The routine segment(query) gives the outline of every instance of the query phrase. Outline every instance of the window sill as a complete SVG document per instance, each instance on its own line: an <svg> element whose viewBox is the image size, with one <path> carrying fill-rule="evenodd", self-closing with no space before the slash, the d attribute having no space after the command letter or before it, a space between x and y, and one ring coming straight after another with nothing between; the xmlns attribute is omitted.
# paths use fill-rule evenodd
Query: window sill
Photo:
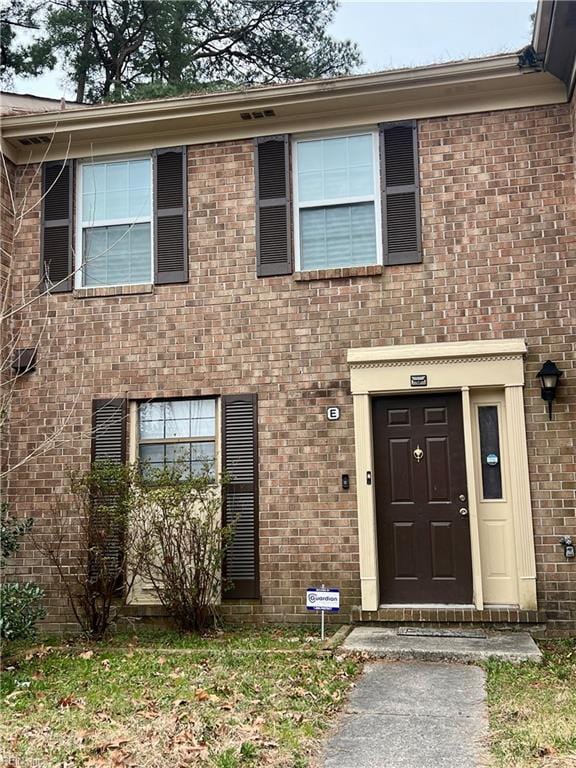
<svg viewBox="0 0 576 768"><path fill-rule="evenodd" d="M92 298L112 296L117 296L141 294L149 294L154 292L154 284L141 284L139 285L111 286L106 286L78 288L73 291L74 298Z"/></svg>
<svg viewBox="0 0 576 768"><path fill-rule="evenodd" d="M356 277L366 277L382 275L384 270L382 265L370 265L366 266L345 267L321 270L313 270L294 273L294 280L298 282L306 282L310 281L332 279Z"/></svg>

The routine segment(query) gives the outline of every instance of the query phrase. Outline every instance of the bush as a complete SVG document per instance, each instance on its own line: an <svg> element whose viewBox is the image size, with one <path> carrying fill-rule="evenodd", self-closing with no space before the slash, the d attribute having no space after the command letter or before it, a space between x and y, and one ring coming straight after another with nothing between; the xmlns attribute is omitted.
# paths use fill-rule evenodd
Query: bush
<svg viewBox="0 0 576 768"><path fill-rule="evenodd" d="M50 561L57 571L61 588L67 596L74 615L84 633L93 639L101 639L117 619L125 606L131 591L133 580L127 573L127 554L130 547L129 536L130 531L129 520L134 471L132 467L99 460L86 472L69 472L71 501L59 502L53 507L53 519L63 521L54 531L50 542L37 541L36 546ZM69 532L71 519L79 532L71 542Z"/></svg>
<svg viewBox="0 0 576 768"><path fill-rule="evenodd" d="M44 594L41 588L33 583L23 583L12 582L3 584L0 588L0 601L1 605L0 618L0 637L5 640L28 639L36 633L36 622L45 617L45 612L41 604Z"/></svg>
<svg viewBox="0 0 576 768"><path fill-rule="evenodd" d="M209 465L199 474L186 477L178 466L150 472L144 471L138 487L133 508L134 538L134 554L138 561L135 567L144 579L151 584L159 600L183 631L199 631L216 617L216 605L219 601L220 590L224 587L221 577L223 559L233 532L232 526L221 527L221 492L226 482L224 476L216 480Z"/></svg>
<svg viewBox="0 0 576 768"><path fill-rule="evenodd" d="M34 583L4 582L0 586L0 638L4 640L13 640L30 638L36 633L36 622L46 615L41 603L45 593ZM0 568L4 569L7 559L18 550L21 538L32 528L33 519L17 520L8 517L5 505L0 512Z"/></svg>

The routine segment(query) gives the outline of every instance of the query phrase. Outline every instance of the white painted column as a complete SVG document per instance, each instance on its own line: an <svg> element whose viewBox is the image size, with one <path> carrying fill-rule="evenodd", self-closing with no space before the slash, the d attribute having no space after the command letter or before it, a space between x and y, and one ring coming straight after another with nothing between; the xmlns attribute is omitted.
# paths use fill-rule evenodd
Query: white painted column
<svg viewBox="0 0 576 768"><path fill-rule="evenodd" d="M353 395L356 457L357 508L358 518L360 571L362 604L363 611L377 611L379 606L378 555L374 486L372 426L370 399L369 395L363 393ZM369 471L372 476L372 485L367 484L366 475Z"/></svg>
<svg viewBox="0 0 576 768"><path fill-rule="evenodd" d="M515 543L519 585L519 607L523 610L537 610L536 573L532 512L529 478L523 394L523 387L518 385L507 385L505 389L506 415L510 471L510 484Z"/></svg>
<svg viewBox="0 0 576 768"><path fill-rule="evenodd" d="M468 495L467 506L469 513L469 519L471 546L473 594L474 605L477 610L483 610L483 595L479 528L476 485L474 466L474 458L472 424L472 411L470 401L470 387L462 387L462 403L466 470Z"/></svg>

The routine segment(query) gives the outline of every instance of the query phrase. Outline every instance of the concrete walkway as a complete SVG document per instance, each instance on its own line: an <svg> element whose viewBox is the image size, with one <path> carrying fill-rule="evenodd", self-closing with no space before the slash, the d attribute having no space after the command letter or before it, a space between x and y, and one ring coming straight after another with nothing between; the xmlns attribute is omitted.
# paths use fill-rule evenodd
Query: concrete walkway
<svg viewBox="0 0 576 768"><path fill-rule="evenodd" d="M483 670L473 665L415 662L373 662L366 664L364 672L352 694L335 733L328 741L324 756L324 768L477 768L486 764L485 755L487 728Z"/></svg>

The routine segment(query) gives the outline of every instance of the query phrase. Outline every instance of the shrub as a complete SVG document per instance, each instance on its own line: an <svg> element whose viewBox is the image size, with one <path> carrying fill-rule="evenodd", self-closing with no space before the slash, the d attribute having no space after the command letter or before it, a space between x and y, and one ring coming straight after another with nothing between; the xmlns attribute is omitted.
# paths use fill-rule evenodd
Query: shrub
<svg viewBox="0 0 576 768"><path fill-rule="evenodd" d="M45 593L34 583L28 582L24 583L3 581L0 587L0 638L4 640L13 640L30 638L35 634L37 622L46 615L41 603ZM21 538L32 528L33 519L18 520L9 518L5 505L0 512L0 569L4 569L7 559L18 550Z"/></svg>
<svg viewBox="0 0 576 768"><path fill-rule="evenodd" d="M41 588L33 583L6 582L0 586L0 601L1 605L0 618L0 638L7 640L26 639L32 637L36 631L36 622L45 617L45 611L41 604L44 594Z"/></svg>
<svg viewBox="0 0 576 768"><path fill-rule="evenodd" d="M135 469L125 465L101 461L93 464L88 472L70 472L70 500L58 503L53 509L53 519L63 521L55 531L49 543L36 541L37 547L50 561L57 571L61 588L68 597L73 614L85 634L94 639L101 639L117 619L125 606L132 589L134 576L127 573L130 528L129 521ZM71 537L71 521L78 533Z"/></svg>
<svg viewBox="0 0 576 768"><path fill-rule="evenodd" d="M138 561L135 567L146 581L150 583L160 601L182 631L200 630L215 618L220 589L224 588L221 577L223 558L233 532L232 526L221 527L221 493L226 481L225 477L215 478L209 465L200 473L186 478L178 466L151 472L145 471L139 483L133 508L135 556Z"/></svg>

